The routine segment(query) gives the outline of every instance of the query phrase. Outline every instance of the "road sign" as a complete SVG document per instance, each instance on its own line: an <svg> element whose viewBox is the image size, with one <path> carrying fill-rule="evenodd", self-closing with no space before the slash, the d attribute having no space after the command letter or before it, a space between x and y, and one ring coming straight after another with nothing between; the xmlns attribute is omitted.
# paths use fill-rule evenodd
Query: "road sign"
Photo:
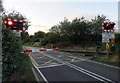
<svg viewBox="0 0 120 83"><path fill-rule="evenodd" d="M115 39L111 39L111 44L115 44Z"/></svg>
<svg viewBox="0 0 120 83"><path fill-rule="evenodd" d="M105 43L109 43L109 38L102 38L102 42Z"/></svg>
<svg viewBox="0 0 120 83"><path fill-rule="evenodd" d="M115 38L115 34L113 33L102 33L102 42L104 42L109 43L109 39L114 39Z"/></svg>
<svg viewBox="0 0 120 83"><path fill-rule="evenodd" d="M115 34L113 33L102 33L102 38L106 38L113 39L115 38Z"/></svg>
<svg viewBox="0 0 120 83"><path fill-rule="evenodd" d="M12 31L16 34L16 35L20 37L21 36L21 32Z"/></svg>
<svg viewBox="0 0 120 83"><path fill-rule="evenodd" d="M102 33L102 42L109 43L109 34L107 33Z"/></svg>
<svg viewBox="0 0 120 83"><path fill-rule="evenodd" d="M110 48L108 42L106 45L106 49L109 49Z"/></svg>
<svg viewBox="0 0 120 83"><path fill-rule="evenodd" d="M106 38L109 39L109 34L107 33L102 33L102 38Z"/></svg>
<svg viewBox="0 0 120 83"><path fill-rule="evenodd" d="M109 39L114 39L115 38L115 34L114 33L110 33L109 35Z"/></svg>

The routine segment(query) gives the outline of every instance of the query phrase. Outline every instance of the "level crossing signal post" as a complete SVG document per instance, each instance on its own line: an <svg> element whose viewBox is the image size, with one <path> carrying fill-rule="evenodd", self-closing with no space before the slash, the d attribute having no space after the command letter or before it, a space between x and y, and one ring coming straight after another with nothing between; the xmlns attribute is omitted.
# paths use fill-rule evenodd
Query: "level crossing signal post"
<svg viewBox="0 0 120 83"><path fill-rule="evenodd" d="M106 46L106 51L108 56L109 54L109 50L110 48L109 43L109 39L111 39L111 41L112 47L115 43L115 34L114 33L115 29L114 28L115 24L116 23L112 22L103 21L102 24L102 32L103 30L102 35L102 42L107 44L105 44Z"/></svg>

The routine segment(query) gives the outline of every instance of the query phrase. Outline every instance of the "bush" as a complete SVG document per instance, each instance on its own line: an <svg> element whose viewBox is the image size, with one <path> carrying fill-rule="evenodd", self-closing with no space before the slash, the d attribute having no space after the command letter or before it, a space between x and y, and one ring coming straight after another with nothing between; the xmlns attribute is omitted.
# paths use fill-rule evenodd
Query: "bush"
<svg viewBox="0 0 120 83"><path fill-rule="evenodd" d="M115 46L116 50L116 55L120 55L120 34L116 34L116 42Z"/></svg>
<svg viewBox="0 0 120 83"><path fill-rule="evenodd" d="M67 41L65 42L59 42L55 44L54 43L54 47L58 47L62 48L65 47L69 47L71 44L71 42Z"/></svg>
<svg viewBox="0 0 120 83"><path fill-rule="evenodd" d="M19 65L22 58L21 53L22 49L22 45L19 37L18 37L12 32L8 29L3 29L3 31L2 29L3 33L2 48L2 53L3 51L2 56L3 66L2 67L3 71L2 78L4 82L10 74L16 69L17 69Z"/></svg>

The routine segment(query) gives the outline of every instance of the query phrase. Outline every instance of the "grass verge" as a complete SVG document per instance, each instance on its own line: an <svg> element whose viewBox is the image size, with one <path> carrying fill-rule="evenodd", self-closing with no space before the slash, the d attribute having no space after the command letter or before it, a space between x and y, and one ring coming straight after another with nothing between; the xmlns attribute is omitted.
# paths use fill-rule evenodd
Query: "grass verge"
<svg viewBox="0 0 120 83"><path fill-rule="evenodd" d="M25 46L36 47L43 48L43 46L39 46L31 45L22 45Z"/></svg>
<svg viewBox="0 0 120 83"><path fill-rule="evenodd" d="M118 55L108 55L110 56L104 55L106 56L94 56L92 59L92 60L103 63L111 65L120 67L120 65L117 63L120 62L119 58L118 60Z"/></svg>
<svg viewBox="0 0 120 83"><path fill-rule="evenodd" d="M33 83L37 83L37 82L32 71L31 66L32 66L30 60L29 56L27 54L23 54L22 61L18 69L16 69L12 75L11 74L7 81L7 82L10 81L8 82L15 81L25 83L23 82L27 83L25 82L30 83L32 82Z"/></svg>

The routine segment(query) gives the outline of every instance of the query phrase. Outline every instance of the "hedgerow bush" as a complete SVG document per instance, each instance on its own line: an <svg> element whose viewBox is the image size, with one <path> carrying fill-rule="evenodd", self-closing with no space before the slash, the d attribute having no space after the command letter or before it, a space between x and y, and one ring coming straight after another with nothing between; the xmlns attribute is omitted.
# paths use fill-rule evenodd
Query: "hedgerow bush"
<svg viewBox="0 0 120 83"><path fill-rule="evenodd" d="M22 50L22 44L20 38L18 37L12 32L8 29L6 28L5 30L3 27L2 33L3 31L2 35L3 33L2 44L2 63L3 61L2 69L3 71L2 78L4 82L13 71L14 73L14 70L18 68L19 65L22 58L21 52Z"/></svg>

